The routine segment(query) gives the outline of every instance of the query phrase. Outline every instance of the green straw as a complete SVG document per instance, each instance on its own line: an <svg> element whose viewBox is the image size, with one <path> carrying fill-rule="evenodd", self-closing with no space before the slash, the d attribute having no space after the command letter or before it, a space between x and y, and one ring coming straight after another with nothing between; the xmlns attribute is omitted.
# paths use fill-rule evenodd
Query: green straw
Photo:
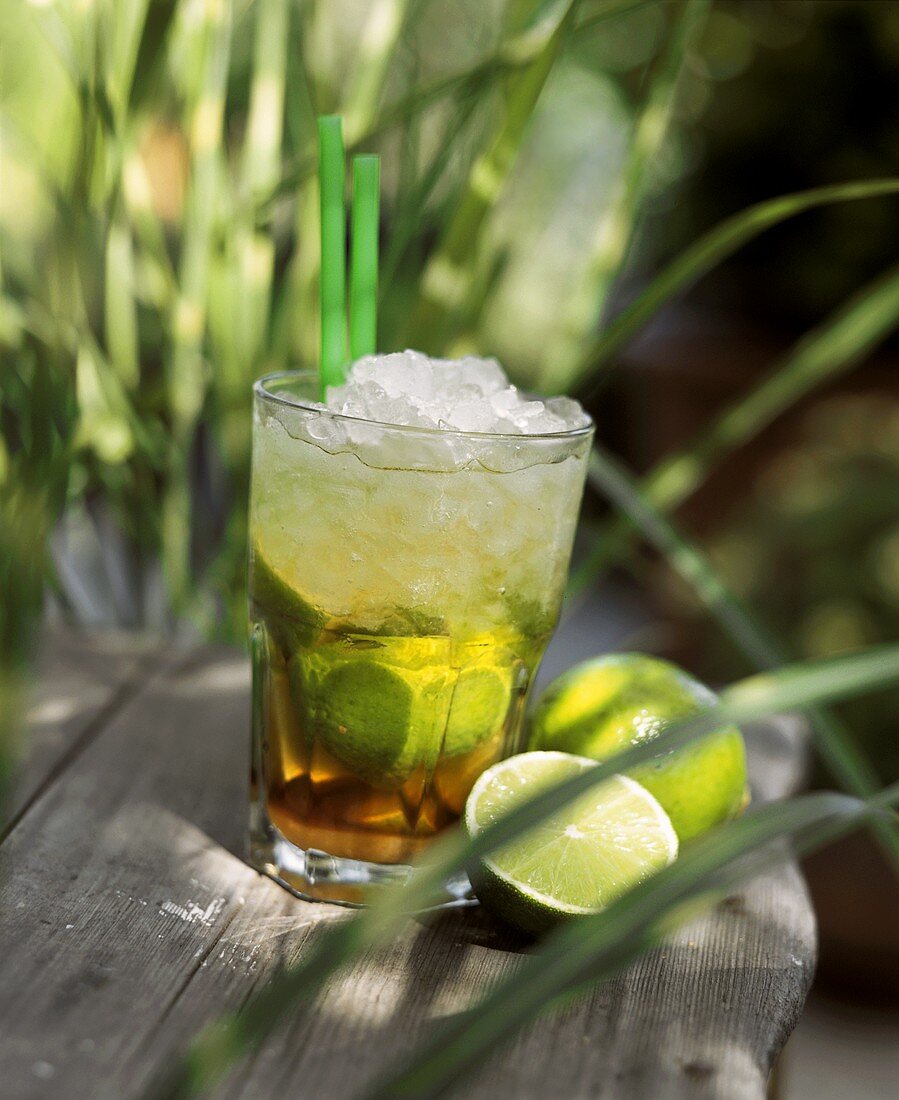
<svg viewBox="0 0 899 1100"><path fill-rule="evenodd" d="M342 385L345 376L346 358L345 304L346 292L346 233L344 199L345 191L345 163L340 116L321 116L318 120L319 148L319 172L321 207L321 245L320 288L321 330L320 380L321 398L325 400L327 386Z"/></svg>
<svg viewBox="0 0 899 1100"><path fill-rule="evenodd" d="M378 243L379 225L379 157L372 155L360 155L353 158L353 191L351 229L350 290L350 360L375 353L377 341Z"/></svg>

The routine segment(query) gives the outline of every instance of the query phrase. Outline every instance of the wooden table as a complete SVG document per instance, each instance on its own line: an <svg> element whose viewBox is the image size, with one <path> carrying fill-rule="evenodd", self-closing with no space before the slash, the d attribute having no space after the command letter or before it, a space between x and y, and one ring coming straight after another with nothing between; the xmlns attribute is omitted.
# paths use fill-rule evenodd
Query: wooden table
<svg viewBox="0 0 899 1100"><path fill-rule="evenodd" d="M12 1098L127 1098L139 1095L152 1076L203 1022L246 1001L277 965L300 958L321 925L345 917L347 911L297 900L241 862L248 747L248 662L235 651L211 648L176 651L128 636L55 636L45 648L29 720L30 740L4 834L0 913L0 1095ZM796 866L781 864L613 980L538 1023L492 1060L456 1094L468 1097L606 1097L646 1100L687 1097L763 1098L770 1069L802 1009L815 964L815 928L808 897ZM255 1057L239 1067L218 1095L229 1098L349 1097L374 1071L414 1047L435 1019L467 1006L520 963L520 948L476 909L426 925L413 920L391 949L371 954L331 984L314 1009L286 1022ZM757 797L782 797L800 781L801 726L784 719L751 730L753 781Z"/></svg>

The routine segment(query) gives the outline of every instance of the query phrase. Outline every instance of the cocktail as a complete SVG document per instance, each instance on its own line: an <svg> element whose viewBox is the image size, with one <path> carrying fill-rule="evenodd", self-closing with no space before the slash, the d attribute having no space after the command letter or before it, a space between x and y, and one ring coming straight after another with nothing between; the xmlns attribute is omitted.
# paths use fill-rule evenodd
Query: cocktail
<svg viewBox="0 0 899 1100"><path fill-rule="evenodd" d="M566 398L532 399L512 387L495 359L438 360L413 352L375 356L378 212L378 158L354 159L349 327L346 320L344 158L338 117L319 120L322 246L320 370L269 375L255 385L250 533L250 610L253 669L253 751L250 850L253 863L302 896L353 904L362 902L371 886L404 879L421 849L458 820L472 786L484 769L518 749L527 693L558 616L585 475L592 424L578 404ZM468 883L448 883L448 897L466 895Z"/></svg>
<svg viewBox="0 0 899 1100"><path fill-rule="evenodd" d="M304 896L353 903L363 899L365 885L406 876L410 862L434 837L457 821L473 783L487 766L518 750L523 709L532 679L557 620L583 485L592 425L574 401L532 401L512 389L494 361L471 360L449 363L406 353L365 359L355 365L346 386L329 390L328 408L317 402L317 377L309 372L270 376L256 384L251 512L251 608L255 690L252 849L254 862Z"/></svg>

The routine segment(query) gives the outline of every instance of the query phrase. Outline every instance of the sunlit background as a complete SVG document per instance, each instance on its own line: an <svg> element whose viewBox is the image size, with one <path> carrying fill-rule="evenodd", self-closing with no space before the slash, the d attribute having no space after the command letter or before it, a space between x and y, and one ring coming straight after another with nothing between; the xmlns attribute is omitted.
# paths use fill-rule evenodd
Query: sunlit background
<svg viewBox="0 0 899 1100"><path fill-rule="evenodd" d="M23 609L8 608L10 623L25 622L44 532L50 534L46 612L51 618L243 639L250 380L276 366L314 363L317 355L317 189L313 174L315 114L341 111L349 143L383 156L381 348L496 354L522 387L579 395L594 412L603 442L639 472L692 441L718 412L750 391L799 341L840 315L897 262L899 196L824 204L761 234L672 301L610 359L596 339L669 260L722 220L771 196L832 184L899 176L899 3L885 0L718 0L688 13L674 0L583 0L560 25L561 4L521 0L240 0L0 0L0 425L0 474L14 519L0 536ZM837 653L899 638L899 397L895 305L875 338L843 334L842 366L717 464L678 513L735 592L747 600L795 658ZM891 1096L877 1082L896 1082L897 1027L888 1005L899 1001L899 891L870 843L857 837L809 863L823 933L820 990L786 1057L779 1082L782 1097ZM588 577L611 599L638 608L639 645L669 654L715 683L745 674L747 666L660 557L631 547L610 573ZM841 709L886 783L899 777L898 695L881 691ZM579 561L608 527L608 506L595 491L587 497ZM853 1084L816 1051L843 1048Z"/></svg>

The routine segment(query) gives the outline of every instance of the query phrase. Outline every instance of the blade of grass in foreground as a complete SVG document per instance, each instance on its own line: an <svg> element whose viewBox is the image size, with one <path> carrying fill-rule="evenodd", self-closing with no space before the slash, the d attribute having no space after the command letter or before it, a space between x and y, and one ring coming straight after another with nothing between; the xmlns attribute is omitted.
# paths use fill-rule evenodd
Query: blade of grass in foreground
<svg viewBox="0 0 899 1100"><path fill-rule="evenodd" d="M662 553L669 566L690 586L703 605L749 661L761 669L774 669L789 659L776 640L743 603L732 593L705 554L685 538L640 492L633 477L603 449L595 445L589 464L589 479L630 521L649 543ZM877 774L864 753L858 748L851 734L835 716L816 706L808 711L819 754L843 789L862 798L871 797L879 785ZM893 822L877 820L872 824L876 835L899 876L899 828Z"/></svg>
<svg viewBox="0 0 899 1100"><path fill-rule="evenodd" d="M610 324L582 355L580 375L610 366L612 360L662 306L693 285L713 268L761 233L788 219L820 206L899 193L899 180L890 178L838 184L780 196L754 205L728 218L701 237L670 263L623 313Z"/></svg>
<svg viewBox="0 0 899 1100"><path fill-rule="evenodd" d="M859 362L879 345L899 324L899 267L895 267L870 284L804 339L761 383L725 410L690 446L658 463L638 485L646 500L662 512L670 512L697 490L711 470L725 457L762 430L797 401ZM580 595L630 545L630 534L623 522L613 520L598 531L591 554L571 575L568 596Z"/></svg>
<svg viewBox="0 0 899 1100"><path fill-rule="evenodd" d="M440 897L443 881L539 822L611 774L626 770L668 749L673 749L724 725L748 721L862 692L899 681L899 645L882 647L839 659L798 664L740 681L723 693L717 706L667 728L655 741L634 746L615 758L538 795L468 842L457 829L435 843L406 886L385 890L366 911L325 931L303 962L272 980L239 1014L227 1016L202 1031L187 1052L151 1090L150 1096L170 1099L195 1095L223 1074L229 1064L258 1045L286 1011L313 998L331 974L361 950L387 941L412 912L427 907Z"/></svg>
<svg viewBox="0 0 899 1100"><path fill-rule="evenodd" d="M395 1073L379 1079L364 1097L431 1097L439 1095L492 1052L496 1046L543 1009L590 982L607 979L681 923L724 898L741 881L792 855L787 850L771 851L772 842L792 837L798 854L813 849L858 826L864 819L885 814L885 807L899 803L899 783L869 802L830 793L817 793L763 808L690 844L675 863L644 882L601 913L567 925L546 940L538 953L527 958L516 974L470 1010L437 1027L434 1036Z"/></svg>

